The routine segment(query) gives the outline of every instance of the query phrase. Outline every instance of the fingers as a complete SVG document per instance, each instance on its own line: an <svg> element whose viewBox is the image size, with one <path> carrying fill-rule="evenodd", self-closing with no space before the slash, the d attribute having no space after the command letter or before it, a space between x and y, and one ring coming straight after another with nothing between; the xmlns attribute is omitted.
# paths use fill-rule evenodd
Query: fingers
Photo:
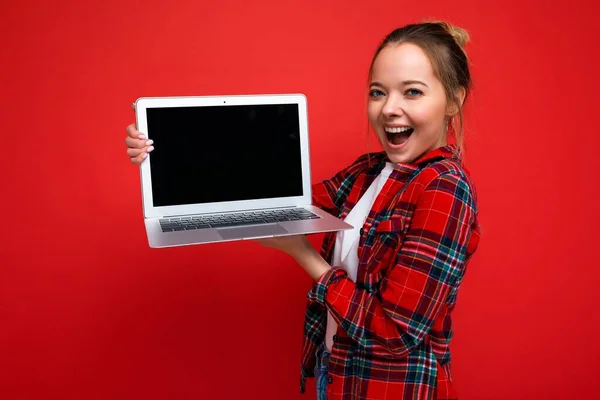
<svg viewBox="0 0 600 400"><path fill-rule="evenodd" d="M127 154L130 158L131 162L135 164L140 164L147 158L148 154L154 150L154 146L144 144L138 147L128 145ZM132 141L144 143L144 141L134 140L136 139L131 139ZM145 141L145 143L150 143L153 141Z"/></svg>
<svg viewBox="0 0 600 400"><path fill-rule="evenodd" d="M132 164L136 164L140 165L147 157L149 153L145 151L142 151L139 155L135 157L131 157L130 160Z"/></svg>
<svg viewBox="0 0 600 400"><path fill-rule="evenodd" d="M137 130L136 126L135 124L132 124L128 125L126 130L129 137L136 139L146 139L146 136Z"/></svg>
<svg viewBox="0 0 600 400"><path fill-rule="evenodd" d="M151 140L134 139L128 136L127 138L126 136L125 142L128 148L139 149L148 146L152 146L154 142Z"/></svg>
<svg viewBox="0 0 600 400"><path fill-rule="evenodd" d="M148 153L154 149L150 150L148 149L151 147L144 147L139 149L133 148L128 148L127 150L127 154L130 158L134 158L139 156L145 153Z"/></svg>
<svg viewBox="0 0 600 400"><path fill-rule="evenodd" d="M130 148L127 150L127 154L130 158L130 161L134 164L141 164L147 157L150 152L153 151L154 147L152 146L146 146L140 149Z"/></svg>
<svg viewBox="0 0 600 400"><path fill-rule="evenodd" d="M127 136L125 140L127 148L127 154L130 158L130 161L134 164L140 164L146 159L148 154L154 149L153 144L153 140L147 140L145 135L138 131L134 123L127 126Z"/></svg>

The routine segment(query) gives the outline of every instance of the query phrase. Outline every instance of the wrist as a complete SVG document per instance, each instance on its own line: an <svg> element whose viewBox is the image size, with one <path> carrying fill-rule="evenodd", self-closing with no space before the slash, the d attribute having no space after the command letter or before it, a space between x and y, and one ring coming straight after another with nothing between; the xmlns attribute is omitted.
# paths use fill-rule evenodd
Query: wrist
<svg viewBox="0 0 600 400"><path fill-rule="evenodd" d="M296 260L315 281L317 280L325 273L331 268L330 266L312 246L309 246L310 248L298 253L295 257Z"/></svg>

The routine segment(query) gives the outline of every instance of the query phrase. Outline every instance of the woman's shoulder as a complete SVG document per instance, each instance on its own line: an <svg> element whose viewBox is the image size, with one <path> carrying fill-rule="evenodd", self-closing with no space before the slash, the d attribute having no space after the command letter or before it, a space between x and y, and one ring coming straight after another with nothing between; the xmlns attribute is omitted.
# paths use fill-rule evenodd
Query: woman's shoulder
<svg viewBox="0 0 600 400"><path fill-rule="evenodd" d="M469 178L469 174L460 160L455 158L447 158L430 163L424 166L420 175L424 178L434 179L440 176L447 175L454 175L461 178L467 179Z"/></svg>
<svg viewBox="0 0 600 400"><path fill-rule="evenodd" d="M471 183L469 171L464 166L463 160L455 145L445 145L429 152L422 156L415 162L419 171L418 177L420 182L427 181L431 181L445 175L454 176L458 178L466 180Z"/></svg>
<svg viewBox="0 0 600 400"><path fill-rule="evenodd" d="M435 187L442 190L453 191L459 190L476 205L477 197L475 185L471 176L460 159L456 158L447 158L432 162L424 166L419 174L415 177L413 184L421 186L423 189Z"/></svg>

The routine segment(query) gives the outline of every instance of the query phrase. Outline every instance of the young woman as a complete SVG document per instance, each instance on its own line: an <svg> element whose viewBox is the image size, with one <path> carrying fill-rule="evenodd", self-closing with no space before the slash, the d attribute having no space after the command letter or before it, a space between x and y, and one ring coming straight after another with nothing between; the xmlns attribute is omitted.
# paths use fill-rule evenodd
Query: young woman
<svg viewBox="0 0 600 400"><path fill-rule="evenodd" d="M364 155L333 177L312 187L314 204L348 221L355 229L326 235L319 254L303 235L260 240L262 244L286 252L296 260L316 282L308 295L302 356L301 388L304 392L306 378L316 376L318 400L350 399L457 399L452 383L449 345L452 334L450 317L466 267L478 244L479 234L475 188L461 161L463 146L462 107L472 85L464 46L469 37L465 31L443 21L408 25L392 32L383 41L374 55L369 72L368 117L384 151ZM140 164L154 147L131 124L127 129L127 152L133 163Z"/></svg>

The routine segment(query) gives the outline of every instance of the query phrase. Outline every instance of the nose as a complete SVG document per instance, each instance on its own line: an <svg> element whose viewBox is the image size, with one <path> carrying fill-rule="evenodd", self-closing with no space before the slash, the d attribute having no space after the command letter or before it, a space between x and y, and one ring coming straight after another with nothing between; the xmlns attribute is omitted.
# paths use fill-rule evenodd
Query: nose
<svg viewBox="0 0 600 400"><path fill-rule="evenodd" d="M403 109L403 103L401 98L394 94L389 94L386 99L386 101L382 109L382 113L387 119L395 117L402 116L404 112Z"/></svg>

